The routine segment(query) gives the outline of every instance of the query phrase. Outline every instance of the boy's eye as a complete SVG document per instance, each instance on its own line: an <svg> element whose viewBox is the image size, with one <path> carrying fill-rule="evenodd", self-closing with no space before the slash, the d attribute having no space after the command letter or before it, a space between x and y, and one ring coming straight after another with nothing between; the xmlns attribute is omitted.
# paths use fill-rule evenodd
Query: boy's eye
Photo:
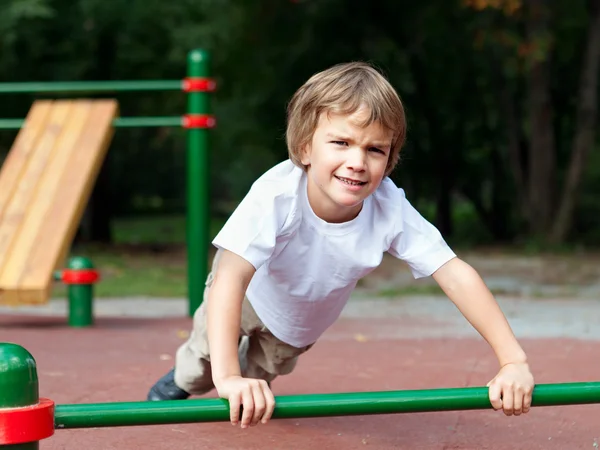
<svg viewBox="0 0 600 450"><path fill-rule="evenodd" d="M371 149L369 150L374 151L385 155L385 152L384 151L380 149L375 147L371 147Z"/></svg>
<svg viewBox="0 0 600 450"><path fill-rule="evenodd" d="M346 142L344 141L333 141L331 142L337 145L346 145Z"/></svg>

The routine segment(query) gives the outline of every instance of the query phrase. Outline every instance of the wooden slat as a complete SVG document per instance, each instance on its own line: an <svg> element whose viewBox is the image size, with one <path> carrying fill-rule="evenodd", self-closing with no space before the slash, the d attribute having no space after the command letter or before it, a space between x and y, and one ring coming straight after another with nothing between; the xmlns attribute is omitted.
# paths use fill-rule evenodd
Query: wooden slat
<svg viewBox="0 0 600 450"><path fill-rule="evenodd" d="M0 261L0 301L4 302L3 298L5 275L5 270L10 266L9 262L13 255L12 250L20 232L20 228L28 212L29 206L38 186L38 182L46 167L71 106L68 101L51 107L47 120L43 125L43 130L36 139L34 148L30 151L20 176L17 181L11 197L5 209L0 229L0 255L4 255Z"/></svg>
<svg viewBox="0 0 600 450"><path fill-rule="evenodd" d="M65 172L69 167L69 162L75 151L83 129L91 111L92 101L79 101L75 102L63 101L56 101L53 108L68 107L68 113L64 118L64 123L60 133L52 149L51 156L37 182L36 190L27 207L27 213L20 225L19 231L11 253L10 262L5 268L0 279L0 285L3 289L2 303L13 304L21 303L19 292L20 284L26 270L29 265L32 252L35 247L45 248L45 242L36 240L43 228L47 227L46 218L51 209L60 207L60 199L56 197Z"/></svg>
<svg viewBox="0 0 600 450"><path fill-rule="evenodd" d="M20 177L26 166L30 155L35 147L36 143L43 131L52 105L52 101L36 101L30 110L25 120L24 125L19 132L0 170L0 226L2 223L2 218L10 200L17 186L17 181ZM0 253L0 260L4 256Z"/></svg>
<svg viewBox="0 0 600 450"><path fill-rule="evenodd" d="M5 225L11 227L9 219L7 217L7 210L17 188L19 179L26 168L30 156L33 151L38 140L44 131L51 107L51 102L47 101L35 102L25 120L25 125L18 134L13 145L0 170L0 232ZM0 238L4 243L3 245L4 251L0 251L0 274L7 258L10 256L8 251L9 245L9 235L3 235Z"/></svg>
<svg viewBox="0 0 600 450"><path fill-rule="evenodd" d="M39 303L47 301L52 281L52 272L65 258L72 242L99 171L101 167L114 132L112 124L118 110L117 102L112 100L94 100L87 119L68 161L56 190L52 207L46 210L44 225L34 239L36 243L29 256L19 284L18 291L20 303Z"/></svg>

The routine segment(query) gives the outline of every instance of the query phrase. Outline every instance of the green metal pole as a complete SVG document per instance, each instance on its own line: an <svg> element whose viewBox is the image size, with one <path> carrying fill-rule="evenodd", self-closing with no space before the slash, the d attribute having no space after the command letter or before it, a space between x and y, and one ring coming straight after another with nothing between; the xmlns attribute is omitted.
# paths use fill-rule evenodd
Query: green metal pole
<svg viewBox="0 0 600 450"><path fill-rule="evenodd" d="M190 318L202 302L205 280L208 273L209 209L209 129L190 128L188 132L187 155L187 218L186 223L187 245L188 275L188 313ZM195 49L188 54L188 78L209 77L210 69L210 56L206 51ZM188 114L211 114L210 93L204 92L189 92L188 97Z"/></svg>
<svg viewBox="0 0 600 450"><path fill-rule="evenodd" d="M93 292L94 286L92 282L87 284L68 284L69 317L68 322L71 327L87 327L93 325ZM68 268L72 270L86 270L95 268L89 258L81 257L72 257L68 263Z"/></svg>
<svg viewBox="0 0 600 450"><path fill-rule="evenodd" d="M36 405L39 401L39 390L38 379L35 360L29 352L22 347L11 343L0 343L0 414L2 414L2 408L16 408ZM39 441L16 444L0 445L1 449L28 450L39 450ZM0 430L4 436L5 430Z"/></svg>
<svg viewBox="0 0 600 450"><path fill-rule="evenodd" d="M182 80L112 80L110 81L93 81L39 82L8 82L0 83L0 93L37 93L76 92L95 92L148 91L182 90Z"/></svg>
<svg viewBox="0 0 600 450"><path fill-rule="evenodd" d="M277 397L273 418L295 418L405 413L462 410L491 409L487 387L471 387L445 389L323 394L286 396ZM176 400L157 402L135 402L65 405L57 405L55 411L55 428L72 428L105 427L227 421L229 420L229 408L226 400L218 399L193 399L184 401ZM536 385L533 394L532 406L551 406L600 403L600 382Z"/></svg>
<svg viewBox="0 0 600 450"><path fill-rule="evenodd" d="M159 127L181 127L182 123L182 117L176 116L161 116L151 117L118 117L113 120L113 126L118 128ZM20 129L24 124L26 119L0 119L0 129Z"/></svg>

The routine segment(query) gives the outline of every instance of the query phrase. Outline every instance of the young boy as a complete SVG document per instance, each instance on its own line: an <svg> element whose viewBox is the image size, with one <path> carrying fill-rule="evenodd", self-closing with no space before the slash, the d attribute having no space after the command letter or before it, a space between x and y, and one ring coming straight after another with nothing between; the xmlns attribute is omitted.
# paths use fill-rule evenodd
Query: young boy
<svg viewBox="0 0 600 450"><path fill-rule="evenodd" d="M385 251L408 263L415 278L432 276L456 306L493 349L501 369L488 385L491 405L509 415L529 412L534 382L525 355L493 297L476 271L454 255L436 228L423 218L406 199L404 191L387 178L397 164L407 129L403 106L392 85L370 65L358 62L337 65L311 77L294 95L288 107L287 143L290 158L267 171L253 185L213 242L218 249L206 286L204 301L194 315L192 336L177 350L175 367L151 388L147 400L183 399L216 388L219 396L229 401L232 425L241 421L241 428L270 420L275 404L269 383L278 376L291 373L297 361L338 318L358 280L380 265Z"/></svg>

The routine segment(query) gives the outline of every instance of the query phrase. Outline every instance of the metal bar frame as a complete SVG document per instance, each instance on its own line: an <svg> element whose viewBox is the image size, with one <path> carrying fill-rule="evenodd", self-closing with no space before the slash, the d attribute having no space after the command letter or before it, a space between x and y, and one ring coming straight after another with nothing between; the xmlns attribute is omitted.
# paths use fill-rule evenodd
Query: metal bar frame
<svg viewBox="0 0 600 450"><path fill-rule="evenodd" d="M480 410L493 409L489 400L489 387L467 387L441 389L338 393L284 396L276 397L276 407L273 415L274 419L386 414L466 410ZM69 428L108 427L185 423L230 421L230 413L227 399L192 399L183 401L175 400L156 402L134 402L55 405L55 429ZM579 382L575 383L551 384L535 385L532 402L533 407L600 403L600 382Z"/></svg>
<svg viewBox="0 0 600 450"><path fill-rule="evenodd" d="M209 189L209 164L210 128L189 127L187 133L187 187L186 237L188 265L188 314L191 318L203 299L203 287L208 271L208 252L210 232ZM206 90L190 88L190 80L210 77L210 54L200 48L188 52L187 77L180 80L130 80L59 82L8 82L0 83L0 94L17 93L48 93L67 92L72 93L152 91L177 91L186 92L188 97L187 115L211 115L210 94L214 89L214 82L206 83ZM116 128L147 127L185 127L184 117L172 116L149 117L117 117L113 123ZM0 119L0 130L19 129L24 125L25 119Z"/></svg>

